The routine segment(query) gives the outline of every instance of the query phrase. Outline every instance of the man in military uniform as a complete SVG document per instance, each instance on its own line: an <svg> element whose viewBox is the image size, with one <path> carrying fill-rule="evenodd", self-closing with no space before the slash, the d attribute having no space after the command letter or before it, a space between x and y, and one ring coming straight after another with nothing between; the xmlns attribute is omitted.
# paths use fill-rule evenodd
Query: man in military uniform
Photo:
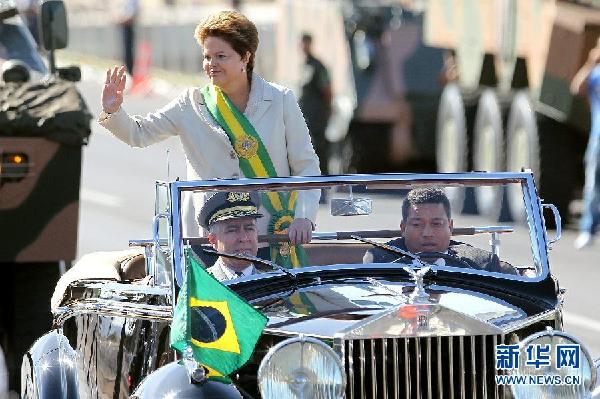
<svg viewBox="0 0 600 399"><path fill-rule="evenodd" d="M237 192L218 192L206 201L198 217L199 224L209 231L208 240L215 250L223 253L256 256L258 249L258 232L255 220L263 216L258 210L260 205L259 193ZM257 273L259 272L253 264L249 261L220 256L214 264L206 270L220 281L227 280Z"/></svg>
<svg viewBox="0 0 600 399"><path fill-rule="evenodd" d="M428 187L411 190L403 202L402 207L402 219L400 229L403 237L392 240L386 244L415 253L431 253L431 255L422 257L425 261L439 265L457 266L510 274L516 274L515 269L507 263L500 261L497 255L462 242L451 240L453 223L449 201L444 192L438 188ZM384 263L391 262L397 259L399 255L380 248L374 248L367 251L363 259L363 263Z"/></svg>

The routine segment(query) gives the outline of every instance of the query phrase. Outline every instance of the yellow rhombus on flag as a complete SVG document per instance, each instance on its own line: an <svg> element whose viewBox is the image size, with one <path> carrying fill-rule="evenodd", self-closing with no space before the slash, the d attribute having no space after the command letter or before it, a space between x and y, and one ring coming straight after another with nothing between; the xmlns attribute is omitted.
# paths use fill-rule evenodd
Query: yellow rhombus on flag
<svg viewBox="0 0 600 399"><path fill-rule="evenodd" d="M192 255L190 249L186 249L187 275L178 297L172 320L170 340L171 347L181 352L189 345L192 349L196 360L207 368L209 378L227 376L241 367L248 361L267 322L267 318L232 291L212 277Z"/></svg>

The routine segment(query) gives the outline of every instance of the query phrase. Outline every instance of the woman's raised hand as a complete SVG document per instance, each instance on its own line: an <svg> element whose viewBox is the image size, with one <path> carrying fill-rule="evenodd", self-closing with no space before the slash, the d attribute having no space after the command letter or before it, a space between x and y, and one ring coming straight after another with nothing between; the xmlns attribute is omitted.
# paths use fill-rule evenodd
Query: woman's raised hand
<svg viewBox="0 0 600 399"><path fill-rule="evenodd" d="M123 102L123 93L125 88L126 78L124 66L116 66L107 70L105 84L102 93L102 106L104 111L108 113L113 113L117 111Z"/></svg>

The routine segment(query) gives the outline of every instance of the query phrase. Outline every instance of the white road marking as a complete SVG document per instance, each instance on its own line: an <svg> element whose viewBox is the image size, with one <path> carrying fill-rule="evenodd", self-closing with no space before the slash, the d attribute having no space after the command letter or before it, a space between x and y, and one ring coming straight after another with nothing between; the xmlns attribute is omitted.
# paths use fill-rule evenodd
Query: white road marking
<svg viewBox="0 0 600 399"><path fill-rule="evenodd" d="M102 206L111 207L119 207L123 205L123 201L119 197L99 191L87 188L82 188L80 193L80 197L82 201Z"/></svg>
<svg viewBox="0 0 600 399"><path fill-rule="evenodd" d="M592 331L600 332L600 321L595 319L590 318L586 316L581 315L570 312L564 312L563 317L565 324L579 327L587 330Z"/></svg>

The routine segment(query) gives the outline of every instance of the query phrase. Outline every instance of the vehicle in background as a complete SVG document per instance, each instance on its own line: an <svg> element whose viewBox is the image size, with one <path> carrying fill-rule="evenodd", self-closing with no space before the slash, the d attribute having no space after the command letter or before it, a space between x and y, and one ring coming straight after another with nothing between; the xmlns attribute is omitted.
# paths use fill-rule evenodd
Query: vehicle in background
<svg viewBox="0 0 600 399"><path fill-rule="evenodd" d="M426 1L425 18L425 40L429 45L452 52L456 79L445 86L440 102L436 131L438 172L453 172L469 170L490 171L519 171L523 168L532 169L540 187L542 198L558 206L565 222L569 215L569 205L579 187L583 185L582 161L590 126L590 116L583 97L573 96L569 89L570 82L600 35L600 7L592 1L515 1L488 0L454 2ZM523 214L517 192L500 189L458 193L454 200L455 204L464 204L464 208L504 218L518 218ZM503 198L503 205L498 208L498 198Z"/></svg>
<svg viewBox="0 0 600 399"><path fill-rule="evenodd" d="M274 80L297 89L301 78L302 55L299 48L300 37L305 31L313 36L314 53L328 68L332 80L333 100L333 113L327 133L328 139L334 143L330 169L331 173L351 172L368 173L408 170L430 171L434 169L435 117L442 88L440 81L444 70L443 51L422 44L422 15L419 9L411 6L411 2L396 0L352 0L328 1L278 0L280 18L277 22L275 51L277 63Z"/></svg>
<svg viewBox="0 0 600 399"><path fill-rule="evenodd" d="M22 356L40 333L51 327L50 296L60 276L76 256L81 160L81 146L86 143L90 132L91 115L73 82L80 79L79 67L56 68L53 51L66 47L68 29L63 1L45 1L40 8L40 22L43 50L39 50L12 1L0 1L0 67L2 74L0 85L1 110L0 117L0 267L4 285L0 293L0 345L5 354L11 390L18 391ZM39 54L47 50L50 71Z"/></svg>

